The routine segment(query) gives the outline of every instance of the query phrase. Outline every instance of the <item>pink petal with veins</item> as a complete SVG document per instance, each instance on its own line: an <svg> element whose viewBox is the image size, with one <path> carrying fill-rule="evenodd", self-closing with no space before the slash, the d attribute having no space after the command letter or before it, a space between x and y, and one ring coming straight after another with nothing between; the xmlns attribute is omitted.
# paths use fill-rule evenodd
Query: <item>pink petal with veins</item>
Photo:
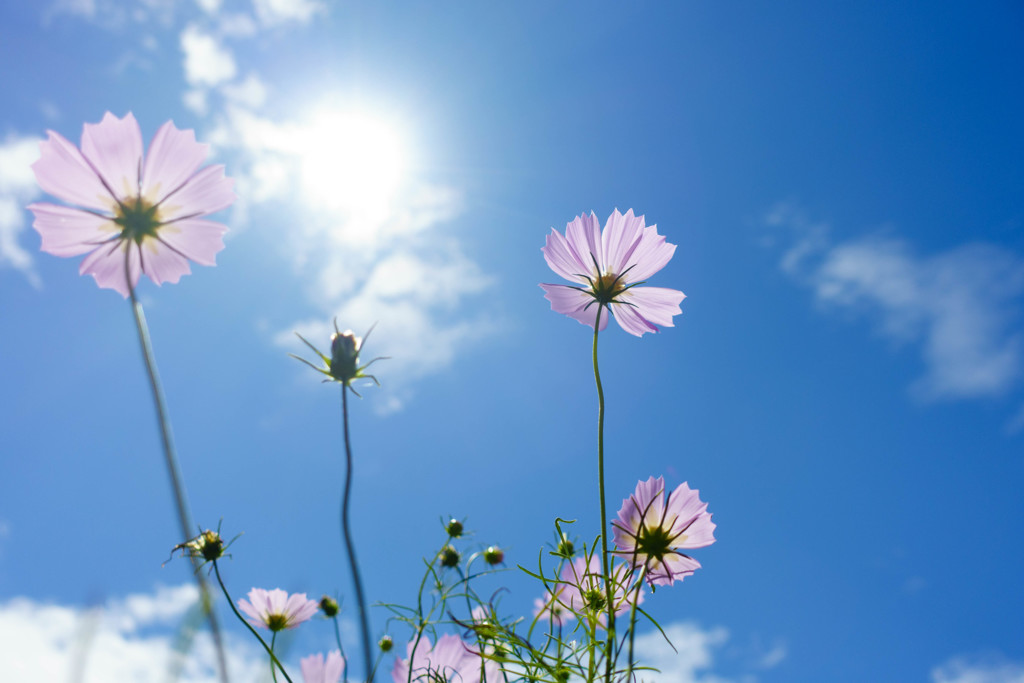
<svg viewBox="0 0 1024 683"><path fill-rule="evenodd" d="M194 131L190 129L180 130L175 127L172 121L167 121L157 132L150 143L146 156L141 179L141 195L154 203L161 201L169 194L181 188L205 160L208 152L208 145L196 142Z"/></svg>
<svg viewBox="0 0 1024 683"><path fill-rule="evenodd" d="M81 148L83 154L91 163L105 181L107 186L122 201L136 197L139 190L139 176L141 168L143 148L141 134L138 124L130 111L122 120L107 111L99 124L84 124Z"/></svg>
<svg viewBox="0 0 1024 683"><path fill-rule="evenodd" d="M35 219L33 225L42 238L41 250L56 256L66 257L75 256L92 251L118 234L121 230L109 219L80 209L45 203L33 203L27 207L34 213Z"/></svg>

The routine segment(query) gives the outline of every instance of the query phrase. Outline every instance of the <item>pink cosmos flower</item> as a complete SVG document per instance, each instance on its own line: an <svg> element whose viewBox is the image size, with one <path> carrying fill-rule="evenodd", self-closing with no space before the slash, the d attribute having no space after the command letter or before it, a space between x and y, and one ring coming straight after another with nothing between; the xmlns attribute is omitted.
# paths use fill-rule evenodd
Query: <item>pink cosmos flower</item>
<svg viewBox="0 0 1024 683"><path fill-rule="evenodd" d="M397 658L392 669L392 676L394 683L405 683L409 680L410 666L408 656L412 659L412 681L423 681L431 683L470 683L477 680L483 683L498 683L501 679L499 666L493 661L483 662L485 675L481 676L482 657L459 637L451 634L441 635L433 648L428 637L424 636L416 649L415 656L411 656L415 641L410 641L407 647L407 659Z"/></svg>
<svg viewBox="0 0 1024 683"><path fill-rule="evenodd" d="M541 284L554 311L567 315L594 328L599 309L608 308L624 331L637 336L658 331L658 326L673 327L672 317L681 313L679 305L686 296L679 290L638 286L668 263L676 248L657 233L656 225L645 227L643 216L635 217L630 209L624 216L616 209L609 218L603 231L595 215L580 215L567 225L565 237L553 228L542 251L550 268L574 285ZM607 310L601 314L600 330L607 325L609 315Z"/></svg>
<svg viewBox="0 0 1024 683"><path fill-rule="evenodd" d="M84 124L80 149L56 132L48 131L49 138L40 144L41 158L31 166L42 189L60 199L83 208L45 203L33 203L34 226L42 238L42 251L64 257L88 254L80 265L80 273L92 275L100 287L114 289L127 298L143 272L156 283L175 282L190 271L189 260L205 265L215 265L215 256L223 247L224 225L201 218L234 203L233 180L225 177L222 164L198 169L207 156L207 145L196 143L193 130L178 130L170 120L159 128L144 156L140 127L130 112L122 120L107 112L99 124Z"/></svg>
<svg viewBox="0 0 1024 683"><path fill-rule="evenodd" d="M563 567L560 579L560 591L556 598L570 610L577 614L583 614L589 611L597 615L599 622L603 624L607 618L607 592L603 578L603 570L601 558L595 554L588 558L578 557ZM630 610L634 600L638 605L644 602L644 592L632 582L632 571L627 565L621 564L611 568L614 610L617 616Z"/></svg>
<svg viewBox="0 0 1024 683"><path fill-rule="evenodd" d="M617 520L613 520L616 554L637 568L646 567L646 578L652 585L670 585L692 573L701 566L696 560L680 552L679 548L696 548L705 547L715 542L713 533L716 526L711 520L711 514L706 511L707 505L699 500L699 491L690 489L684 481L665 499L665 489L663 477L651 477L646 481L639 482L633 495L623 501Z"/></svg>
<svg viewBox="0 0 1024 683"><path fill-rule="evenodd" d="M338 683L344 670L345 661L338 649L329 653L325 659L323 654L311 655L300 660L301 670L305 683Z"/></svg>
<svg viewBox="0 0 1024 683"><path fill-rule="evenodd" d="M317 612L320 603L308 599L305 593L291 595L280 589L268 590L253 588L248 594L249 600L240 599L237 606L249 617L248 621L254 626L268 629L275 632L286 629L291 629L308 620Z"/></svg>

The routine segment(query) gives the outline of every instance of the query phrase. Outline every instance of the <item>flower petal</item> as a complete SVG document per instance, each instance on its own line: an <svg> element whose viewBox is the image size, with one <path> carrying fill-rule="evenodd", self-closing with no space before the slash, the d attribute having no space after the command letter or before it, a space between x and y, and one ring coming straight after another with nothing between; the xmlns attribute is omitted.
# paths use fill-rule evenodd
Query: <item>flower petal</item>
<svg viewBox="0 0 1024 683"><path fill-rule="evenodd" d="M40 142L40 159L31 165L39 184L44 191L65 201L94 209L109 210L116 204L115 198L104 185L96 171L75 145L54 131L48 131L48 140Z"/></svg>
<svg viewBox="0 0 1024 683"><path fill-rule="evenodd" d="M624 304L616 303L612 303L611 307L616 320L622 329L629 333L639 337L648 332L657 332L658 328L644 318L634 307Z"/></svg>
<svg viewBox="0 0 1024 683"><path fill-rule="evenodd" d="M114 289L127 299L129 295L129 286L125 274L126 259L125 252L127 243L122 240L116 240L107 245L98 248L84 258L79 269L79 273L92 275L99 287ZM128 250L127 264L132 288L137 284L141 272L139 250L133 243L132 248Z"/></svg>
<svg viewBox="0 0 1024 683"><path fill-rule="evenodd" d="M99 124L85 124L82 138L81 151L105 181L107 187L122 201L136 196L139 191L139 176L141 167L143 146L139 125L130 111L122 120L107 111Z"/></svg>
<svg viewBox="0 0 1024 683"><path fill-rule="evenodd" d="M208 151L208 145L196 142L194 131L190 129L182 130L177 129L172 121L167 121L159 129L150 143L145 159L141 181L141 194L153 203L157 203L182 186L199 167L206 158Z"/></svg>
<svg viewBox="0 0 1024 683"><path fill-rule="evenodd" d="M577 320L582 324L587 325L593 328L600 307L590 293L570 286L553 284L541 284L542 289L546 292L545 297L551 302L552 310L564 314ZM609 314L605 312L601 317L600 329L604 330L608 323Z"/></svg>
<svg viewBox="0 0 1024 683"><path fill-rule="evenodd" d="M647 576L649 583L656 585L671 585L693 573L702 566L698 561L686 555L675 553L670 553L664 557L662 561L652 563Z"/></svg>
<svg viewBox="0 0 1024 683"><path fill-rule="evenodd" d="M159 206L159 211L162 221L167 222L182 218L199 217L229 207L237 197L232 190L234 180L224 176L224 165L214 165L203 169L189 179L183 186L167 195Z"/></svg>
<svg viewBox="0 0 1024 683"><path fill-rule="evenodd" d="M584 215L578 216L566 226L566 238L568 244L575 254L579 262L587 265L587 271L599 275L607 271L604 256L601 234L601 227L595 214L591 212L590 216ZM597 272L595 273L595 259L597 264Z"/></svg>
<svg viewBox="0 0 1024 683"><path fill-rule="evenodd" d="M142 271L159 286L164 282L177 283L182 275L190 274L191 272L188 259L182 254L155 238L150 237L145 239L139 247Z"/></svg>
<svg viewBox="0 0 1024 683"><path fill-rule="evenodd" d="M643 229L639 240L628 259L630 269L627 278L629 283L643 281L663 268L673 256L676 246L665 241L665 237L658 235L656 225L652 225Z"/></svg>
<svg viewBox="0 0 1024 683"><path fill-rule="evenodd" d="M630 304L643 319L654 325L664 327L673 327L673 316L681 314L681 309L679 305L685 297L685 294L678 290L658 287L637 287L629 288L617 298L625 303Z"/></svg>
<svg viewBox="0 0 1024 683"><path fill-rule="evenodd" d="M158 238L191 260L202 265L211 266L216 265L215 255L224 248L223 234L229 229L221 223L200 219L184 219L159 227Z"/></svg>
<svg viewBox="0 0 1024 683"><path fill-rule="evenodd" d="M551 233L546 237L546 245L542 249L545 259L551 269L565 279L585 285L589 283L584 275L592 274L594 269L593 263L581 261L578 255L569 245L565 238L553 227Z"/></svg>
<svg viewBox="0 0 1024 683"><path fill-rule="evenodd" d="M640 240L644 226L644 218L634 216L631 208L624 216L616 208L609 218L602 234L602 240L607 270L612 273L621 274L627 268L635 247ZM627 275L628 281L637 281L631 270Z"/></svg>
<svg viewBox="0 0 1024 683"><path fill-rule="evenodd" d="M45 203L33 203L27 207L34 213L35 218L33 226L40 234L42 238L41 251L63 257L76 256L93 250L118 235L121 229L108 218L75 208Z"/></svg>

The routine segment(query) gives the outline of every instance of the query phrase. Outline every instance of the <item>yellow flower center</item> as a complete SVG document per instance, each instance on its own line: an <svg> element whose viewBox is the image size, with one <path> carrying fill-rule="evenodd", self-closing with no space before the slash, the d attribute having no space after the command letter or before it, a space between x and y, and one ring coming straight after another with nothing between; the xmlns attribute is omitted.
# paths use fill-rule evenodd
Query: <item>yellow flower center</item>
<svg viewBox="0 0 1024 683"><path fill-rule="evenodd" d="M132 240L140 245L146 237L154 237L162 223L157 206L142 198L134 198L118 204L114 211L113 222L121 228L120 237L124 240Z"/></svg>
<svg viewBox="0 0 1024 683"><path fill-rule="evenodd" d="M621 277L612 273L605 273L598 276L593 283L594 295L598 302L603 303L609 303L614 301L615 297L622 293L626 288Z"/></svg>

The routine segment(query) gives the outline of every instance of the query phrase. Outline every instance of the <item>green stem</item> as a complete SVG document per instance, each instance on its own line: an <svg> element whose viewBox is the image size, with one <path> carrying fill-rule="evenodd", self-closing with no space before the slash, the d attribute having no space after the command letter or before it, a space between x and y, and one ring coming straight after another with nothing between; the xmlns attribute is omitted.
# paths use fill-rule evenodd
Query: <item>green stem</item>
<svg viewBox="0 0 1024 683"><path fill-rule="evenodd" d="M339 648L339 652L343 659L347 660L341 638L339 625L337 615L332 617L336 638ZM343 670L343 679L344 683L348 683L348 667L346 666Z"/></svg>
<svg viewBox="0 0 1024 683"><path fill-rule="evenodd" d="M194 529L191 521L188 502L175 450L166 403L153 352L143 309L137 298L128 271L129 245L126 249L125 271L128 284L130 299L140 345L146 367L161 437L167 471L171 482L183 543L190 538ZM220 628L212 607L212 601L208 585L199 568L198 558L192 557L202 607L209 623L216 650L219 676L222 683L228 683L227 667Z"/></svg>
<svg viewBox="0 0 1024 683"><path fill-rule="evenodd" d="M277 683L276 670L274 663L274 659L272 659L270 663L270 668L272 676L273 683ZM276 642L276 630L272 634L270 649L272 656L274 651Z"/></svg>
<svg viewBox="0 0 1024 683"><path fill-rule="evenodd" d="M264 648L270 657L272 668L275 663L288 683L293 683L283 666L274 653L272 647L268 646L267 644L255 629L239 612L231 598L221 577L217 561L213 559L212 563L217 580L226 599L228 604L235 615L260 643Z"/></svg>
<svg viewBox="0 0 1024 683"><path fill-rule="evenodd" d="M343 496L341 516L342 530L354 583L359 610L366 678L367 683L372 683L374 675L373 659L371 653L367 608L360 574L349 524L349 508L353 469L347 402L347 385L342 383L342 400L343 428L346 459L346 476Z"/></svg>
<svg viewBox="0 0 1024 683"><path fill-rule="evenodd" d="M608 615L606 653L606 683L612 683L614 645L615 641L615 611L613 602L614 594L610 565L607 534L607 521L604 468L604 421L605 405L603 389L600 377L598 362L598 338L603 304L599 304L594 326L593 355L593 365L599 403L598 426L598 467L603 571L605 580Z"/></svg>

